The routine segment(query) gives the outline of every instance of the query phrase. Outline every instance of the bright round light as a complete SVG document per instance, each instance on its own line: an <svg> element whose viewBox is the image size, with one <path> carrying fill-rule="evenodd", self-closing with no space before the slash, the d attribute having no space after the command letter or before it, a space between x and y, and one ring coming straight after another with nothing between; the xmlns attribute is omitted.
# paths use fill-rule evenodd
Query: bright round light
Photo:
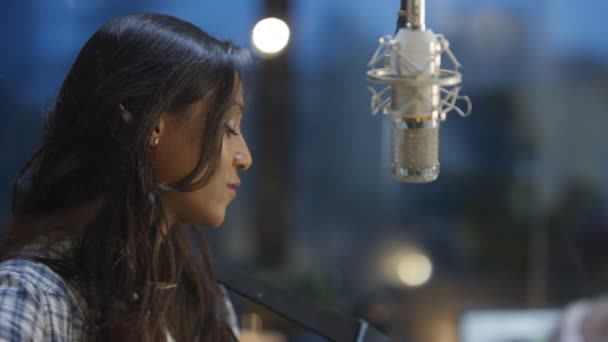
<svg viewBox="0 0 608 342"><path fill-rule="evenodd" d="M289 41L290 34L290 30L287 24L283 20L276 18L267 18L258 22L255 26L252 33L252 42L256 52L263 57L267 57L277 55L286 47Z"/></svg>
<svg viewBox="0 0 608 342"><path fill-rule="evenodd" d="M397 267L397 273L400 281L407 286L412 287L417 287L425 284L431 278L432 272L432 264L429 258L425 255L419 252L408 252L400 257Z"/></svg>

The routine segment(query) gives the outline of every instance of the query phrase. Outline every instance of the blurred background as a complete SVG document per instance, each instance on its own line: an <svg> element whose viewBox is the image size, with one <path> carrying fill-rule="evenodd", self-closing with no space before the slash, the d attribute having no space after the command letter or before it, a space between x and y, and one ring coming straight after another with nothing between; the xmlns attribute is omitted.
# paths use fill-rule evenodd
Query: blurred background
<svg viewBox="0 0 608 342"><path fill-rule="evenodd" d="M427 0L427 26L450 40L452 50L464 66L463 92L471 97L475 109L467 120L451 115L441 129L441 175L437 181L423 186L395 182L390 175L389 119L371 115L366 66L378 44L378 37L394 33L399 0L172 0L28 0L2 3L0 13L0 220L9 220L11 182L41 141L41 113L49 107L79 49L98 27L115 16L138 12L161 12L189 20L213 35L257 51L247 82L247 109L242 123L255 163L244 177L239 199L231 206L224 226L207 234L216 259L326 306L368 320L398 341L545 341L563 306L575 299L598 296L608 291L608 158L606 137L608 126L608 25L602 24L608 5L604 0L569 1L563 0ZM256 327L266 334L262 341L321 341L325 340L241 299L234 299L245 329ZM264 56L252 41L254 26L265 17L280 17L289 27L289 40L284 50ZM271 26L270 31L286 37L284 28Z"/></svg>

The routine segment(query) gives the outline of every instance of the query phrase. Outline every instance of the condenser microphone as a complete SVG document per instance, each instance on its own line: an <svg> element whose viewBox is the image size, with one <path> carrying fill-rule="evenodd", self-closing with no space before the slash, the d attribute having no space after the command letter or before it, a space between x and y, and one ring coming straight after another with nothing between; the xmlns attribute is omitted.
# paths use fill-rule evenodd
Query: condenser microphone
<svg viewBox="0 0 608 342"><path fill-rule="evenodd" d="M469 98L459 94L462 80L461 66L449 48L449 43L442 35L436 34L425 26L425 0L403 0L396 35L381 37L379 45L369 64L367 75L371 82L386 85L379 91L370 86L372 94L371 110L374 115L380 112L391 117L392 163L392 175L397 180L410 183L424 183L436 180L440 173L439 152L439 131L441 122L445 120L448 112L455 111L464 117L468 116L473 108ZM444 52L452 62L453 69L441 69L441 59ZM456 105L461 100L467 104L464 110Z"/></svg>

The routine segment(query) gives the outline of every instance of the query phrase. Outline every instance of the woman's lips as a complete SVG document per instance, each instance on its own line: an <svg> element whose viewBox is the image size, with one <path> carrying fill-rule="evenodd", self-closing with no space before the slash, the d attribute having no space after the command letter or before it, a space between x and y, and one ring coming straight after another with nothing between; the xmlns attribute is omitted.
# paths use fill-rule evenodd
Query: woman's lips
<svg viewBox="0 0 608 342"><path fill-rule="evenodd" d="M241 184L237 182L235 183L230 183L229 182L228 187L230 191L233 196L236 196L238 188L240 185Z"/></svg>

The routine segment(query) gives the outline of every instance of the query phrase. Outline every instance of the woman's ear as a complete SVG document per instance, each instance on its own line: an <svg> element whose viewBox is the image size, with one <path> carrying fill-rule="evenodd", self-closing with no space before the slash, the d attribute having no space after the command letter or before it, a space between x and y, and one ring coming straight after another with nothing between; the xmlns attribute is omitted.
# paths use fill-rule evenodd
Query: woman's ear
<svg viewBox="0 0 608 342"><path fill-rule="evenodd" d="M167 117L167 113L162 113L159 118L155 127L150 137L149 145L152 147L155 147L159 145L165 132L166 128L166 124L168 119Z"/></svg>

